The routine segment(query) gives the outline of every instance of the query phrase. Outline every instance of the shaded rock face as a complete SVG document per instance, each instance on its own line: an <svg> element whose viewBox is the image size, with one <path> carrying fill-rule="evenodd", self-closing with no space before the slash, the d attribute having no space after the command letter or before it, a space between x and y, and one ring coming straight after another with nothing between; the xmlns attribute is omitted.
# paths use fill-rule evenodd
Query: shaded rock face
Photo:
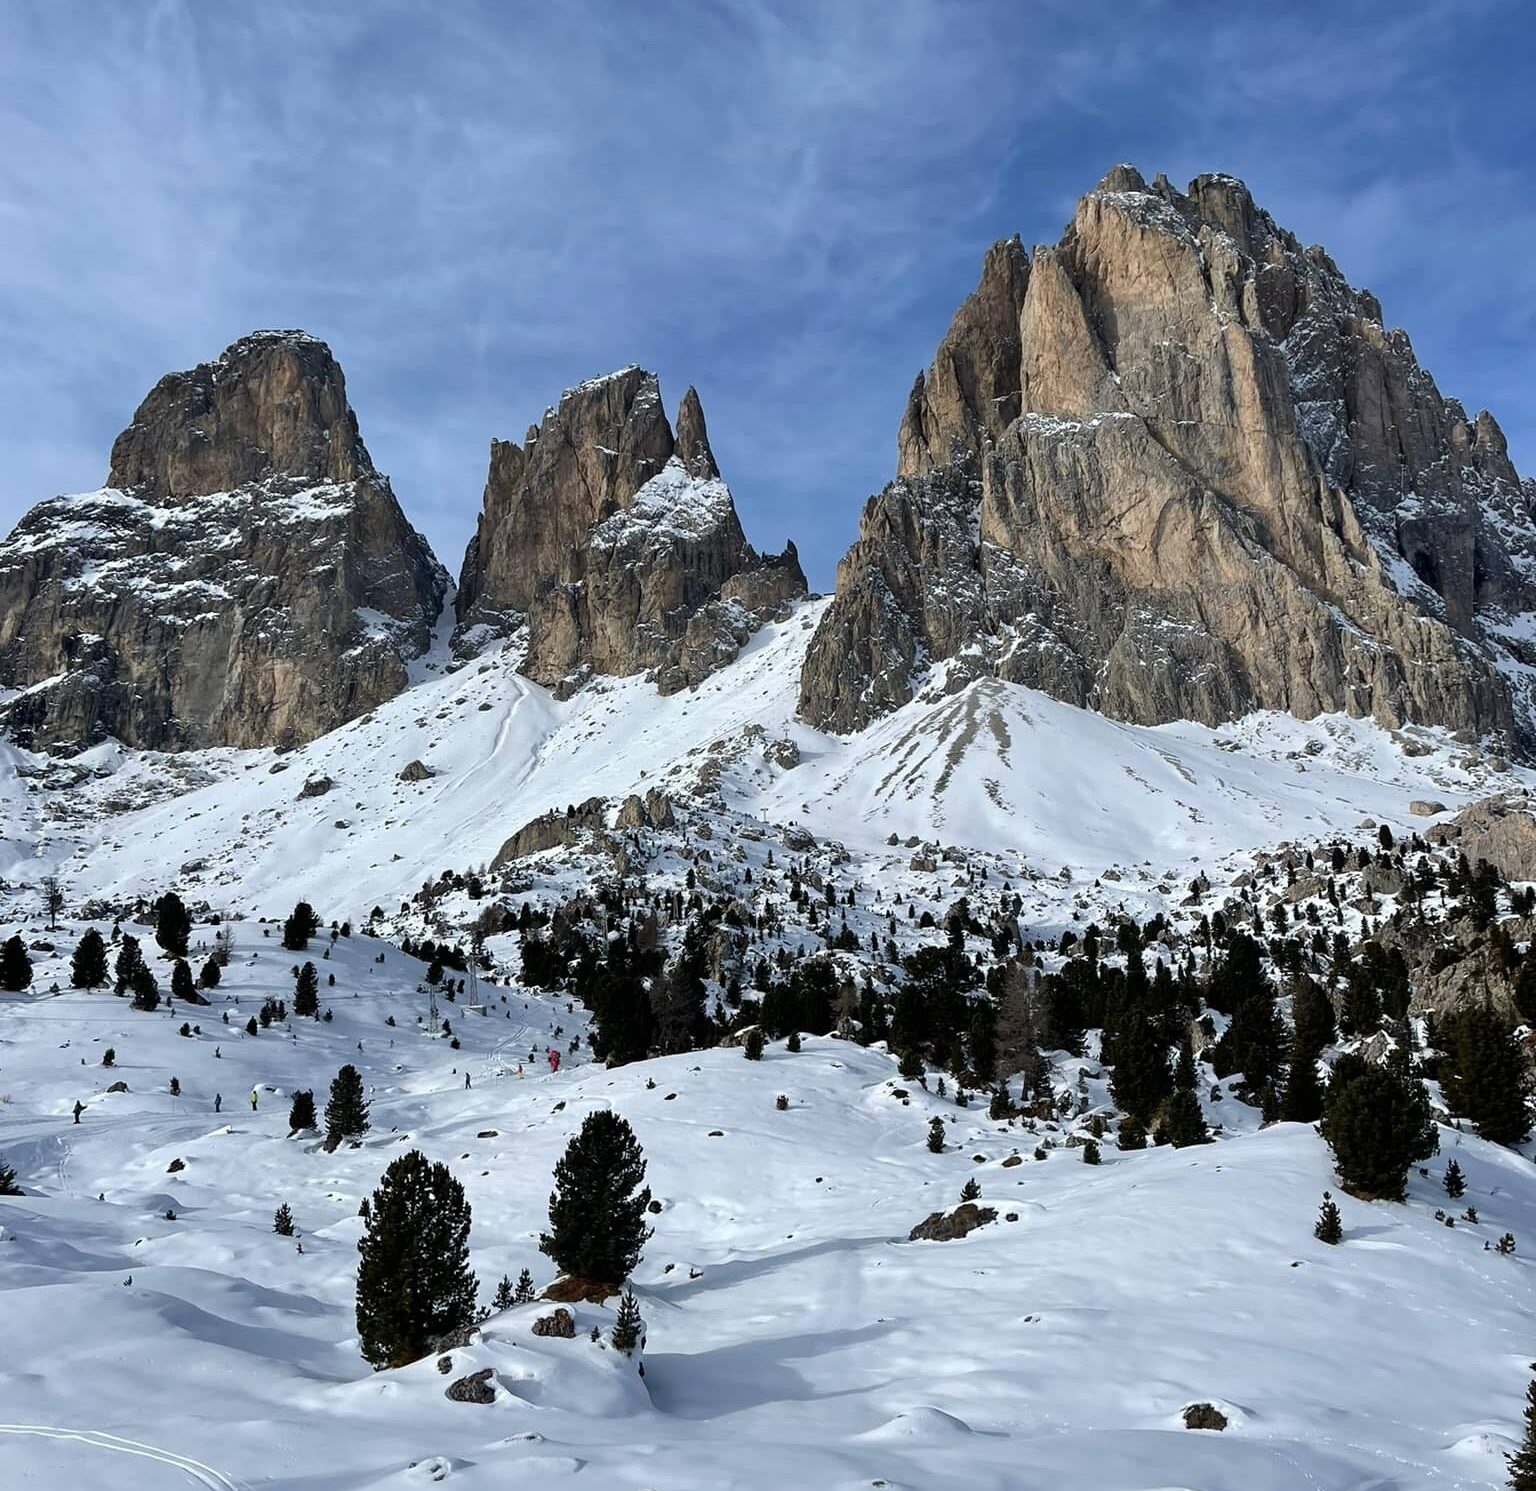
<svg viewBox="0 0 1536 1491"><path fill-rule="evenodd" d="M324 344L299 332L266 332L237 341L217 362L161 379L113 447L109 485L96 493L55 498L32 509L0 548L0 684L24 691L3 707L4 722L19 740L42 748L68 748L114 736L131 746L165 749L300 744L396 695L407 684L406 662L427 649L448 579L370 461L347 402L342 372Z"/></svg>
<svg viewBox="0 0 1536 1491"><path fill-rule="evenodd" d="M494 441L481 518L465 556L458 598L457 649L468 653L494 636L516 636L523 650L522 671L539 683L568 694L593 674L620 676L649 671L665 694L693 685L735 655L752 631L806 593L805 582L792 544L779 556L760 556L745 539L728 489L719 476L698 396L689 388L679 411L676 436L665 417L655 375L632 367L568 390L522 443Z"/></svg>
<svg viewBox="0 0 1536 1491"><path fill-rule="evenodd" d="M927 682L950 688L990 675L1140 724L1187 718L1215 724L1255 709L1369 715L1392 727L1407 720L1530 739L1533 710L1519 667L1536 656L1523 630L1536 601L1536 485L1520 482L1491 415L1468 418L1417 365L1405 334L1384 329L1375 298L1348 285L1327 255L1282 231L1232 177L1201 176L1183 193L1121 166L1082 200L1060 243L1027 254L1015 239L989 251L980 281L909 397L898 440L898 479L868 503L804 668L800 709L813 724L847 733L907 701Z"/></svg>

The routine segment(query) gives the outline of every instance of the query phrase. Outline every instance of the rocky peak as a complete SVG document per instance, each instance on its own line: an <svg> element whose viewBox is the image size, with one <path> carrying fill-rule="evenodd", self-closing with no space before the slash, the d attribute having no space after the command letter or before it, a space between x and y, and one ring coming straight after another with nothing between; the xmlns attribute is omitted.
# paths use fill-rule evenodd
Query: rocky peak
<svg viewBox="0 0 1536 1491"><path fill-rule="evenodd" d="M702 406L696 391L691 385L685 393L679 408L676 426L675 453L690 476L702 480L717 478L720 473L710 446Z"/></svg>
<svg viewBox="0 0 1536 1491"><path fill-rule="evenodd" d="M994 244L985 255L979 286L959 309L928 373L920 373L909 396L898 437L898 475L918 475L981 447L1008 426L1019 412L1019 319L1029 280L1029 260L1018 236Z"/></svg>
<svg viewBox="0 0 1536 1491"><path fill-rule="evenodd" d="M131 425L114 441L107 487L171 502L226 491L277 476L309 483L355 481L375 473L347 400L343 372L326 344L300 331L261 331L237 340L214 362L162 377L138 408Z"/></svg>
<svg viewBox="0 0 1536 1491"><path fill-rule="evenodd" d="M1536 537L1531 489L1516 476L1491 415L1469 420L1417 364L1405 333L1384 328L1376 298L1350 285L1323 249L1301 247L1232 176L1203 174L1182 191L1122 164L1083 197L1061 239L1026 256L1015 240L995 246L902 416L897 482L869 504L806 665L801 706L812 721L845 731L904 701L929 677L952 688L980 672L1041 687L1071 701L1145 723L1185 717L1213 723L1259 707L1310 715L1330 709L1500 733L1532 728L1526 614L1536 607Z"/></svg>
<svg viewBox="0 0 1536 1491"><path fill-rule="evenodd" d="M324 733L405 688L408 661L427 650L448 579L370 461L346 398L343 374L325 344L299 332L260 332L234 343L217 361L160 379L112 448L110 486L97 492L48 499L30 511L0 548L0 683L17 691L0 713L9 732L28 745L66 749L113 736L130 745L165 749L298 743Z"/></svg>
<svg viewBox="0 0 1536 1491"><path fill-rule="evenodd" d="M778 558L761 556L748 544L712 453L700 400L690 387L679 410L676 436L665 418L655 375L632 367L568 390L521 445L493 442L482 512L464 561L459 593L457 647L468 652L495 636L516 637L525 674L565 693L593 674L623 675L648 671L669 692L696 682L734 655L751 631L806 590L792 545Z"/></svg>

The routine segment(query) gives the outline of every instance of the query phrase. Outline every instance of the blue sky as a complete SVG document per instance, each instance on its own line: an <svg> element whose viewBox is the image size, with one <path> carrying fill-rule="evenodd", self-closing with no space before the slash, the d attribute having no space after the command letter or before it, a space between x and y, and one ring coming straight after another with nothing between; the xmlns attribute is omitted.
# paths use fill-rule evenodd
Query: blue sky
<svg viewBox="0 0 1536 1491"><path fill-rule="evenodd" d="M828 587L864 499L890 476L902 401L997 236L1054 241L1078 196L1121 159L1182 182L1203 169L1240 174L1282 224L1328 247L1350 278L1374 289L1446 392L1496 412L1524 471L1536 471L1536 108L1536 9L1520 0L1259 5L1233 0L742 0L546 0L543 4L368 0L213 6L166 0L10 0L0 8L0 530L41 497L101 482L111 440L159 374L205 360L254 327L300 326L329 340L343 364L366 441L412 518L455 571L479 504L489 439L520 435L567 384L631 361L657 369L669 406L694 382L750 538L766 549L796 538L814 586Z"/></svg>

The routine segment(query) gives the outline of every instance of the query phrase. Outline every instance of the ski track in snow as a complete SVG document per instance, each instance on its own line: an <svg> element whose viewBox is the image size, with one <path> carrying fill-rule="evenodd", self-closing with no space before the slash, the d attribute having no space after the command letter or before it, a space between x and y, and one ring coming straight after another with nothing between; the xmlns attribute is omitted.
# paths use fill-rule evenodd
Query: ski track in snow
<svg viewBox="0 0 1536 1491"><path fill-rule="evenodd" d="M181 1472L193 1482L209 1491L242 1491L240 1484L211 1467L171 1451L120 1437L104 1431L48 1425L0 1424L0 1433L11 1435L25 1435L58 1440L75 1441L113 1453L140 1457L155 1461Z"/></svg>

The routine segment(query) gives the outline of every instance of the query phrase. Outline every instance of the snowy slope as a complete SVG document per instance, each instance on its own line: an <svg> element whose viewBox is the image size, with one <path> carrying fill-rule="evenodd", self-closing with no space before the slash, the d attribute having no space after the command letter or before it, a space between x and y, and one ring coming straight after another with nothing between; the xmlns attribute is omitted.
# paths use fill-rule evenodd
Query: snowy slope
<svg viewBox="0 0 1536 1491"><path fill-rule="evenodd" d="M1483 1251L1501 1231L1536 1237L1536 1188L1528 1159L1447 1130L1441 1141L1465 1169L1478 1226L1437 1224L1443 1153L1403 1206L1344 1201L1345 1245L1326 1249L1310 1237L1319 1192L1332 1182L1322 1141L1299 1125L1252 1132L1252 1111L1210 1104L1212 1119L1239 1120L1234 1137L1200 1150L1106 1151L1096 1170L1048 1130L996 1124L899 1081L889 1055L826 1039L749 1064L734 1050L712 1050L608 1072L578 1062L556 1076L515 1076L516 1060L582 1023L558 1001L490 989L484 1018L450 1008L461 1050L419 1032L418 964L362 936L313 947L334 1019L243 1036L245 1012L289 987L292 958L248 921L212 1009L142 1015L106 993L6 997L0 1015L1 1146L29 1194L0 1201L0 1274L7 1342L1 1457L6 1487L96 1485L138 1491L194 1486L340 1491L421 1486L776 1491L785 1486L985 1491L1298 1491L1442 1491L1499 1486L1528 1368L1531 1262ZM448 1403L433 1360L375 1377L357 1357L351 1315L358 1205L390 1158L412 1144L452 1166L474 1205L473 1262L487 1297L501 1273L551 1274L537 1247L554 1159L587 1110L614 1105L636 1126L662 1208L635 1283L648 1325L645 1377L584 1334L612 1316L583 1306L575 1341L536 1340L529 1306L488 1322L483 1340L453 1354L452 1375L490 1365L498 1399L487 1407ZM374 1128L360 1147L331 1154L286 1133L286 1093L323 1082L351 1059L372 1091ZM906 1231L973 1177L1006 1217L959 1242L907 1244ZM1212 1401L1231 1421L1221 1434L1183 1429L1182 1407ZM270 1231L278 1202L292 1206L304 1249ZM943 1155L923 1145L930 1112L950 1121ZM61 978L63 963L41 960L37 988ZM175 1034L189 1016L204 1034Z"/></svg>
<svg viewBox="0 0 1536 1491"><path fill-rule="evenodd" d="M877 852L891 834L1014 854L1035 871L1096 875L1109 866L1148 863L1161 871L1294 837L1355 830L1366 815L1402 827L1410 799L1429 796L1452 806L1519 780L1436 732L1415 731L1412 749L1368 721L1257 716L1217 731L1187 724L1150 728L1121 724L1018 687L980 680L953 694L929 693L850 740L826 736L794 720L800 662L824 601L760 632L737 661L694 690L663 699L643 678L598 681L563 703L517 674L499 653L432 677L360 720L291 753L211 751L168 758L101 747L61 766L2 747L11 770L0 774L0 880L24 886L57 868L75 896L127 896L177 885L218 905L276 913L303 895L341 917L392 905L441 870L485 866L513 831L541 812L601 795L617 798L655 786L718 793L731 808L838 839L856 853ZM765 745L793 741L801 764L787 769ZM401 782L399 772L417 759L435 774L425 781ZM322 795L300 797L304 785L322 777L332 784Z"/></svg>

